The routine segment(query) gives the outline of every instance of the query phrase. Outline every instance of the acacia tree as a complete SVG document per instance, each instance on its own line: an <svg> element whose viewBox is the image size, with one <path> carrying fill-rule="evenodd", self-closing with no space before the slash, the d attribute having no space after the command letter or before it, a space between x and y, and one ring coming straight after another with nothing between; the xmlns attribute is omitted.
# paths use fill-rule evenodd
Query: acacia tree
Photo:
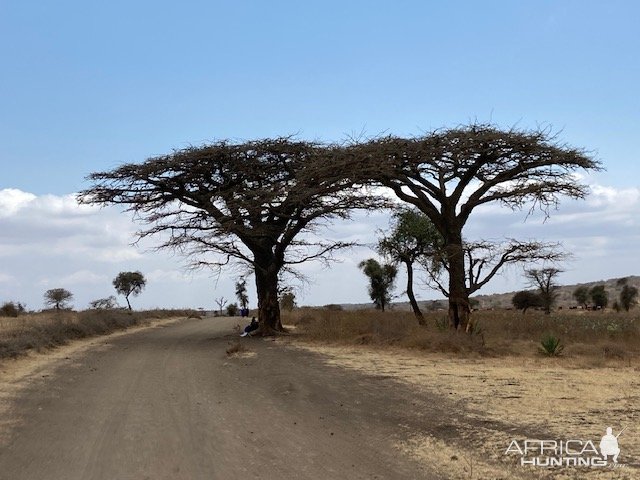
<svg viewBox="0 0 640 480"><path fill-rule="evenodd" d="M120 272L113 281L113 285L117 292L118 293L125 296L129 310L133 310L132 309L129 299L130 295L136 296L140 294L146 285L146 280L142 273L138 271L133 272Z"/></svg>
<svg viewBox="0 0 640 480"><path fill-rule="evenodd" d="M393 226L390 234L380 239L378 245L378 252L382 255L389 257L394 262L404 264L407 271L407 283L406 292L413 311L420 325L426 325L424 317L418 306L413 289L414 277L414 264L419 261L426 266L427 270L438 269L439 263L434 258L440 250L442 241L440 235L429 218L416 209L400 208L393 213Z"/></svg>
<svg viewBox="0 0 640 480"><path fill-rule="evenodd" d="M392 264L381 264L376 260L371 258L364 261L360 262L359 267L368 278L369 282L368 291L371 299L375 305L376 309L381 309L384 313L386 306L391 302L391 293L394 287L394 284L397 273L397 267Z"/></svg>
<svg viewBox="0 0 640 480"><path fill-rule="evenodd" d="M63 288L55 288L46 291L44 295L45 304L52 306L58 311L62 308L66 308L68 302L73 299L73 294L69 291Z"/></svg>
<svg viewBox="0 0 640 480"><path fill-rule="evenodd" d="M327 241L314 234L321 220L338 217L346 218L352 209L375 206L376 200L358 195L360 186L347 176L343 164L335 161L339 147L281 138L239 143L223 141L199 147L192 147L150 159L141 164L128 164L111 171L90 174L92 187L80 193L79 199L82 203L105 205L109 204L122 205L140 219L146 227L137 235L141 238L162 233L162 247L174 249L192 258L194 265L220 268L235 261L248 265L255 275L261 333L269 334L282 330L278 300L278 275L283 271L310 260L327 260L335 250L353 245L352 243Z"/></svg>
<svg viewBox="0 0 640 480"><path fill-rule="evenodd" d="M530 281L531 285L538 289L538 295L541 305L544 309L545 314L550 314L551 310L557 299L558 295L557 291L559 287L556 283L556 277L563 271L554 267L545 267L547 268L535 269L529 269L525 270L525 275Z"/></svg>
<svg viewBox="0 0 640 480"><path fill-rule="evenodd" d="M482 206L494 203L516 210L529 206L529 213L539 208L546 216L557 205L561 196L584 198L589 190L575 175L576 171L601 170L600 164L582 150L559 144L554 136L547 131L534 131L502 130L492 125L473 124L468 126L439 131L417 138L383 137L352 145L348 157L353 166L353 176L364 177L393 190L398 198L415 206L429 217L443 238L448 278L449 318L452 327L469 330L470 310L463 238L463 232L473 211ZM503 254L492 255L496 261L495 272L510 260L520 247L507 241ZM519 242L533 259L537 260L533 243ZM477 286L484 282L478 278Z"/></svg>

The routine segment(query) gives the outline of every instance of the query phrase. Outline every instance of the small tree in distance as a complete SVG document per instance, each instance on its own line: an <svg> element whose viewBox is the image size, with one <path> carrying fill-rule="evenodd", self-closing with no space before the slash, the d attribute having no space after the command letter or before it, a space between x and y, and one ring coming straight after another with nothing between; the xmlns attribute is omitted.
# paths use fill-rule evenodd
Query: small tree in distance
<svg viewBox="0 0 640 480"><path fill-rule="evenodd" d="M218 311L220 315L223 315L223 310L225 306L228 302L224 297L220 297L217 299L215 299L215 303L218 305L219 309Z"/></svg>
<svg viewBox="0 0 640 480"><path fill-rule="evenodd" d="M589 291L588 287L584 286L579 286L573 291L573 296L577 303L586 309L589 298Z"/></svg>
<svg viewBox="0 0 640 480"><path fill-rule="evenodd" d="M628 278L622 278L617 281L617 285L623 287L620 293L619 306L628 312L632 306L633 306L638 295L638 290L635 286L628 285Z"/></svg>
<svg viewBox="0 0 640 480"><path fill-rule="evenodd" d="M285 311L292 311L296 307L296 303L295 294L290 287L285 287L280 296L280 308Z"/></svg>
<svg viewBox="0 0 640 480"><path fill-rule="evenodd" d="M54 288L46 291L44 295L45 304L54 307L58 311L62 308L66 308L69 302L73 298L73 294L69 291L63 288Z"/></svg>
<svg viewBox="0 0 640 480"><path fill-rule="evenodd" d="M395 262L404 264L407 271L407 284L406 293L413 311L420 325L426 324L423 314L420 310L413 291L414 275L414 263L418 261L428 269L436 269L440 266L433 260L442 244L442 237L428 217L417 209L402 208L393 213L394 224L390 234L380 239L378 245L378 252L383 255L388 256Z"/></svg>
<svg viewBox="0 0 640 480"><path fill-rule="evenodd" d="M236 282L235 287L235 294L237 298L241 308L245 309L248 308L249 301L247 292L246 281L243 277Z"/></svg>
<svg viewBox="0 0 640 480"><path fill-rule="evenodd" d="M558 295L557 290L559 288L555 281L558 274L562 273L562 270L552 267L546 267L548 268L536 269L529 269L524 272L532 285L538 288L541 305L544 308L545 314L550 314L552 308L556 301Z"/></svg>
<svg viewBox="0 0 640 480"><path fill-rule="evenodd" d="M518 310L522 310L523 316L528 308L533 308L542 306L542 302L539 294L531 291L520 291L513 295L512 302L513 306Z"/></svg>
<svg viewBox="0 0 640 480"><path fill-rule="evenodd" d="M375 305L376 309L384 311L386 306L390 303L395 280L397 273L397 267L392 264L387 264L381 265L376 259L371 258L360 263L359 267L369 279L369 286L368 291L371 299Z"/></svg>
<svg viewBox="0 0 640 480"><path fill-rule="evenodd" d="M132 309L129 299L131 295L138 296L146 285L146 280L141 272L137 271L133 272L120 272L117 277L113 281L113 285L118 293L125 296L129 310L133 310Z"/></svg>
<svg viewBox="0 0 640 480"><path fill-rule="evenodd" d="M608 293L605 288L604 284L600 285L596 285L590 289L589 293L593 303L596 308L606 308L608 304Z"/></svg>

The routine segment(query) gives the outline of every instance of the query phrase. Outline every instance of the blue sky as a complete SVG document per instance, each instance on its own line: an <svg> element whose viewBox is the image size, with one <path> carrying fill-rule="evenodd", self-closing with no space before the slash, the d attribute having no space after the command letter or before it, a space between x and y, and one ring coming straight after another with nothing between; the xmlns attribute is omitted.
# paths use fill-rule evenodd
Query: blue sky
<svg viewBox="0 0 640 480"><path fill-rule="evenodd" d="M633 1L466 1L180 2L91 2L69 1L47 2L0 0L0 164L0 189L14 189L38 196L49 194L62 198L87 186L83 178L89 173L212 139L246 139L296 133L303 138L333 141L358 132L410 134L476 120L526 128L544 125L559 131L562 140L595 152L608 170L591 181L618 190L637 188L640 117L640 35L637 25L640 14L640 3Z"/></svg>
<svg viewBox="0 0 640 480"><path fill-rule="evenodd" d="M567 142L596 151L608 168L607 178L624 185L632 184L638 171L636 149L640 110L639 3L630 1L355 2L71 2L3 1L0 5L0 56L3 60L0 90L0 160L4 168L0 184L39 193L68 193L82 188L85 174L213 138L251 138L294 133L306 138L336 140L352 132L415 134L435 127L456 125L474 119L512 126L553 125Z"/></svg>

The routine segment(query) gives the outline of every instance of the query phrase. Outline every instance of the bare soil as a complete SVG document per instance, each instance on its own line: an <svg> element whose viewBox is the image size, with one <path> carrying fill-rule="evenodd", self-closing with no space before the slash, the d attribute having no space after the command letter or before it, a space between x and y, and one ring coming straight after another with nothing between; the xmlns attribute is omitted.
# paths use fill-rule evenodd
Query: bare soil
<svg viewBox="0 0 640 480"><path fill-rule="evenodd" d="M95 347L54 357L31 370L32 375L15 374L21 360L5 365L0 387L9 406L0 416L5 435L0 450L0 480L44 479L55 480L171 479L178 480L261 478L266 479L440 479L433 469L411 455L402 453L396 446L421 432L427 421L423 408L414 409L415 401L424 406L436 400L429 393L416 398L409 389L348 369L326 365L318 354L286 347L282 342L259 338L241 339L245 348L226 353L239 339L232 327L237 319L207 319L186 321L104 339Z"/></svg>
<svg viewBox="0 0 640 480"><path fill-rule="evenodd" d="M492 478L627 479L640 478L640 431L637 426L640 415L640 370L637 360L595 359L575 357L550 358L532 355L494 358L472 357L461 358L454 354L418 352L404 349L338 346L296 342L296 347L321 354L326 364L346 368L383 379L390 379L410 387L418 395L427 392L448 400L455 408L450 414L442 411L440 405L426 405L427 410L448 416L452 430L447 436L433 428L397 444L402 451L429 465L434 465L443 478ZM512 439L591 439L596 447L607 426L613 426L614 433L628 427L619 438L620 451L619 468L593 469L569 467L548 469L521 466L517 455L504 455ZM465 421L460 421L457 415L463 415Z"/></svg>
<svg viewBox="0 0 640 480"><path fill-rule="evenodd" d="M225 479L236 478L295 479L372 478L387 479L639 479L640 437L637 427L640 392L636 357L597 360L570 356L555 359L528 355L495 358L366 346L334 346L305 343L295 334L279 339L239 338L232 328L238 319L189 319L74 343L46 354L0 363L0 480L45 479ZM620 438L620 468L603 470L570 468L544 469L520 466L518 457L504 453L511 439L586 438L598 443L606 427L627 428Z"/></svg>

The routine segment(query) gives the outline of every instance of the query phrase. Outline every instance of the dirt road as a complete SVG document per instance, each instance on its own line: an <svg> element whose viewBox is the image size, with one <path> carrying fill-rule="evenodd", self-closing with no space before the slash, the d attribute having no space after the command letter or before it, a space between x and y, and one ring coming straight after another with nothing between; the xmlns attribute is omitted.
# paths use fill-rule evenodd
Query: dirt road
<svg viewBox="0 0 640 480"><path fill-rule="evenodd" d="M186 320L161 328L154 328L100 341L104 345L66 359L56 360L49 374L28 385L11 403L15 406L7 414L18 420L0 447L0 479L7 480L223 479L405 479L440 478L430 467L402 453L396 445L423 429L433 429L433 406L440 401L439 397L413 393L393 381L327 365L312 353L285 347L281 343L260 339L242 339L249 351L231 358L225 351L237 338L232 329L235 320L206 318Z"/></svg>

